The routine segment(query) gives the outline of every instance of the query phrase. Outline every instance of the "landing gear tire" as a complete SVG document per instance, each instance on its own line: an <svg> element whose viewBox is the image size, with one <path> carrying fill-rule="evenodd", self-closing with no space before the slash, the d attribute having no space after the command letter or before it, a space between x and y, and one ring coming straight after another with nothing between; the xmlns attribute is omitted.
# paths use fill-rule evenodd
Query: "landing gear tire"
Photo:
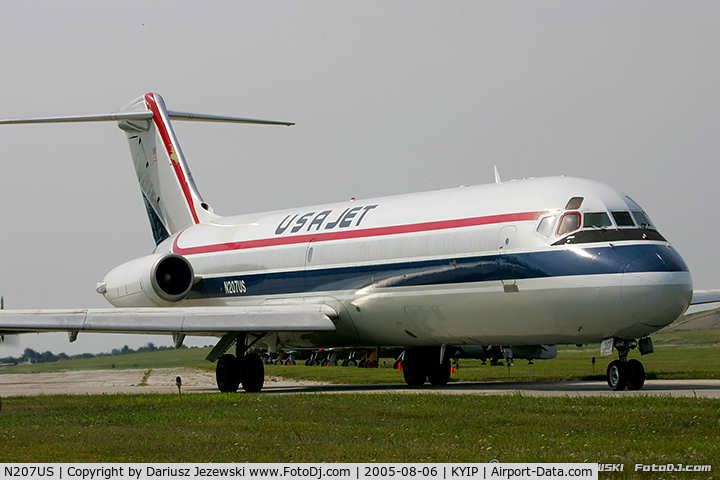
<svg viewBox="0 0 720 480"><path fill-rule="evenodd" d="M250 353L245 355L242 362L241 377L241 381L244 392L259 392L262 388L264 384L264 366L259 355L255 353Z"/></svg>
<svg viewBox="0 0 720 480"><path fill-rule="evenodd" d="M427 364L425 356L421 350L406 350L403 363L403 374L406 384L411 387L420 387L425 383L427 376Z"/></svg>
<svg viewBox="0 0 720 480"><path fill-rule="evenodd" d="M640 361L635 359L632 359L627 362L626 366L627 378L627 386L628 390L640 390L644 386L645 378L645 372L644 367Z"/></svg>
<svg viewBox="0 0 720 480"><path fill-rule="evenodd" d="M608 365L607 372L607 382L611 389L615 391L620 391L624 390L628 382L628 366L620 360L614 360Z"/></svg>
<svg viewBox="0 0 720 480"><path fill-rule="evenodd" d="M351 359L347 360L346 366L354 367L357 366L357 362L355 360Z"/></svg>
<svg viewBox="0 0 720 480"><path fill-rule="evenodd" d="M217 360L216 371L216 382L218 387L221 392L237 392L240 382L240 363L235 356L228 354L224 354Z"/></svg>
<svg viewBox="0 0 720 480"><path fill-rule="evenodd" d="M451 373L450 358L446 356L441 363L437 363L433 362L430 367L428 373L428 379L432 386L442 386L446 385L449 381Z"/></svg>

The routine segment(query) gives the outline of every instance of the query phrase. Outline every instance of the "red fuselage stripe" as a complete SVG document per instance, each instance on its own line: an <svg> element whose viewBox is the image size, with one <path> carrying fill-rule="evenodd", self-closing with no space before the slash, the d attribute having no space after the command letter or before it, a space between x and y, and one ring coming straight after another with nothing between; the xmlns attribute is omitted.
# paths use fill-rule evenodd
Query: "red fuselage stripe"
<svg viewBox="0 0 720 480"><path fill-rule="evenodd" d="M153 119L164 143L168 156L169 156L182 190L187 202L195 224L199 224L199 219L195 210L189 185L178 159L176 150L172 142L168 129L163 120L153 94L146 94L145 98L147 106L153 113Z"/></svg>
<svg viewBox="0 0 720 480"><path fill-rule="evenodd" d="M270 238L182 248L178 244L180 234L175 239L173 245L173 252L183 255L189 255L274 246L308 243L312 241L319 242L336 240L364 238L439 230L512 222L537 220L544 212L519 213L498 215L404 225L340 231L289 236L279 236Z"/></svg>

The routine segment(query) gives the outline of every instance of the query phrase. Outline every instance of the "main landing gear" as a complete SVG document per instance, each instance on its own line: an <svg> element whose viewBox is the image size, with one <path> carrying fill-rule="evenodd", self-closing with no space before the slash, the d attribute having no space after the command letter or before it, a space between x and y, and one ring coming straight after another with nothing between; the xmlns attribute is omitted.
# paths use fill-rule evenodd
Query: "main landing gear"
<svg viewBox="0 0 720 480"><path fill-rule="evenodd" d="M244 392L259 392L264 384L264 365L260 356L255 353L246 353L262 336L256 337L253 342L248 345L244 344L247 337L243 334L226 334L206 358L211 361L216 361L216 382L220 392L236 392L242 384ZM234 341L236 346L236 355L224 353L231 346Z"/></svg>
<svg viewBox="0 0 720 480"><path fill-rule="evenodd" d="M443 347L435 348L429 347L427 348L410 348L405 350L400 361L402 365L404 378L407 385L411 387L418 387L423 386L427 380L434 386L442 386L447 384L450 378L451 371L450 358Z"/></svg>
<svg viewBox="0 0 720 480"><path fill-rule="evenodd" d="M615 391L621 391L626 388L629 390L640 390L644 386L645 378L645 372L643 364L637 359L627 359L629 351L638 347L642 355L653 352L652 340L647 336L639 341L614 338L614 348L617 349L620 358L611 362L608 366L607 371L607 380L609 387Z"/></svg>

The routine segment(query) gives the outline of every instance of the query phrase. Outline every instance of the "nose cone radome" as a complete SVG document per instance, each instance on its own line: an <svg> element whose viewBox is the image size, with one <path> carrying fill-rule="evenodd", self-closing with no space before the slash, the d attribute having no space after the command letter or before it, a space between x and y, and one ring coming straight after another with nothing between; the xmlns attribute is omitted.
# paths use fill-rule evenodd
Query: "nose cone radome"
<svg viewBox="0 0 720 480"><path fill-rule="evenodd" d="M639 322L627 332L627 337L637 337L650 334L671 323L678 318L687 310L692 298L692 279L689 271L680 255L668 245L662 252L650 251L632 260L626 267L622 281L622 296L626 309Z"/></svg>

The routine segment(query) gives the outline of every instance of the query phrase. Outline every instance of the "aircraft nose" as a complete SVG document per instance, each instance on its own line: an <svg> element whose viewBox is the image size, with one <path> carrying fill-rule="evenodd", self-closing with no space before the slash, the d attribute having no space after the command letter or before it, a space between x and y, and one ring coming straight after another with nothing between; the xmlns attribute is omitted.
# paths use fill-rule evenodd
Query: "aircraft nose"
<svg viewBox="0 0 720 480"><path fill-rule="evenodd" d="M680 256L671 246L667 245L664 249L646 251L630 261L625 268L622 280L622 297L626 308L629 312L642 326L651 327L656 330L670 324L684 313L690 304L692 297L692 281L690 273L686 265Z"/></svg>

